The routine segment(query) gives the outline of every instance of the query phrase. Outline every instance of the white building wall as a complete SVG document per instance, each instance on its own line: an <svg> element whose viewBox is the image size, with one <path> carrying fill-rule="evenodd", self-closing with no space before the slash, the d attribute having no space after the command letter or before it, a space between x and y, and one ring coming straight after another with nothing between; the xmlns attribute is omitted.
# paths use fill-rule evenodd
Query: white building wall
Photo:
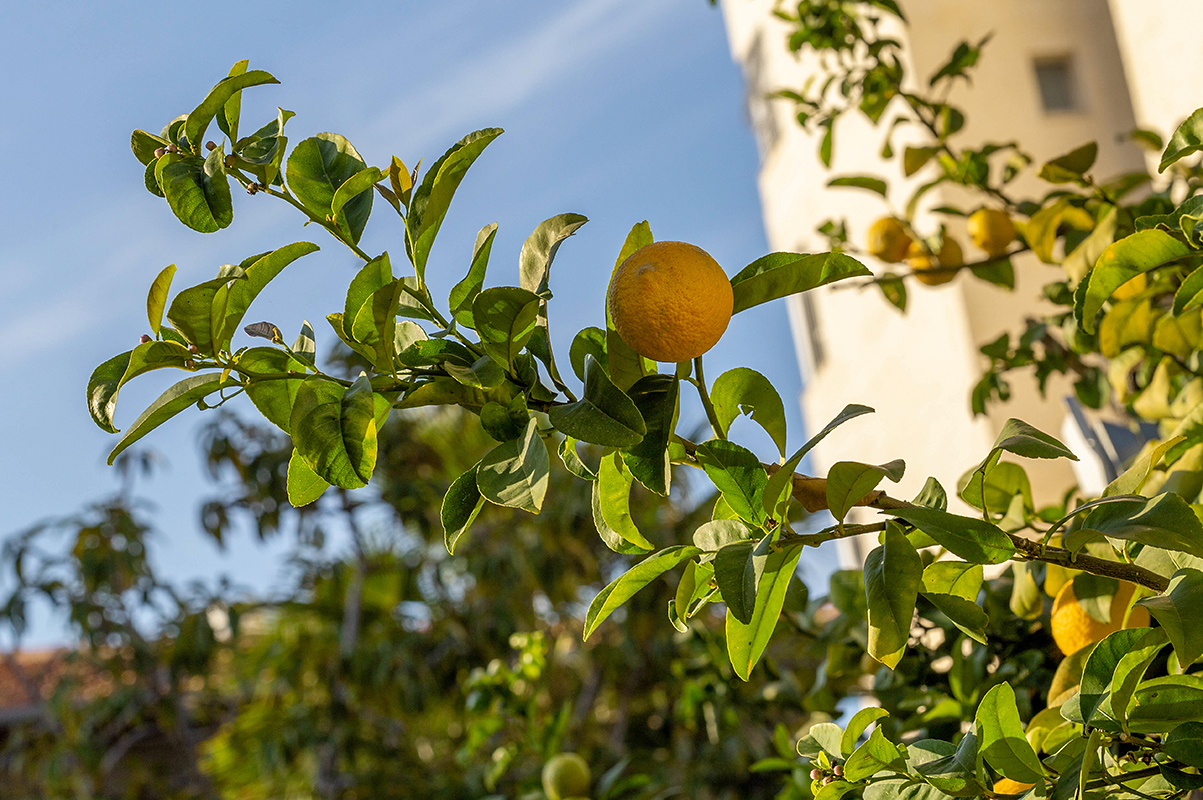
<svg viewBox="0 0 1203 800"><path fill-rule="evenodd" d="M1005 419L1014 415L1055 434L1060 431L1065 387L1053 388L1048 402L1041 401L1027 375L1015 375L1013 400L982 419L970 416L969 395L985 363L977 348L1004 330L1020 331L1024 314L1039 313L1039 288L1059 274L1028 254L1015 259L1017 290L1012 294L965 275L940 288L908 282L910 302L905 316L886 303L875 286L865 291L838 285L811 292L824 364L813 370L805 353L799 355L806 377L802 407L809 430L817 430L850 402L874 406L878 413L846 424L814 450L814 467L821 474L836 460L879 462L902 457L909 467L897 495L911 498L932 474L952 493L959 475L983 457ZM966 143L1018 140L1039 163L1093 139L1101 146L1095 173L1100 178L1144 167L1139 149L1115 140L1136 126L1107 0L912 0L903 4L911 25L897 32L912 60L907 69L913 81L926 81L963 39L974 42L993 30L970 86L959 84L950 99L964 110L970 123L959 138ZM909 180L879 157L889 112L878 129L854 113L837 123L832 170L825 169L817 158L818 139L798 127L790 100L773 101L778 138L763 156L759 185L770 246L776 250L818 250L826 244L814 231L825 218L847 218L852 241L862 246L870 223L891 211L883 202L861 190L824 187L839 174L876 174L889 180L893 204L900 209L924 172ZM761 90L799 87L814 65L787 52L784 36L788 26L770 15L774 0L724 0L722 6L734 59L743 65L759 37ZM1077 89L1075 111L1043 112L1033 64L1036 59L1069 57ZM1025 462L1039 501L1052 501L1073 480L1066 462ZM930 192L924 206L958 205L972 209L980 200L952 191ZM798 297L790 299L796 338L806 348L805 315ZM1048 187L1032 179L1015 184L1015 195L1041 197ZM969 259L981 259L963 231L951 228ZM900 153L908 135L904 127L895 134L894 149ZM925 233L937 224L921 215L916 224Z"/></svg>

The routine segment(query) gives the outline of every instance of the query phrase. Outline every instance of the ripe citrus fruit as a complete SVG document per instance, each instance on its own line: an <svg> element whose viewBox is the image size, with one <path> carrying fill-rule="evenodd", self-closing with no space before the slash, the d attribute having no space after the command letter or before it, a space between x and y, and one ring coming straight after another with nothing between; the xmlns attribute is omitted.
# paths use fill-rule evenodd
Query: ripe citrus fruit
<svg viewBox="0 0 1203 800"><path fill-rule="evenodd" d="M909 245L907 262L919 281L931 287L951 282L956 276L958 271L931 271L938 267L956 267L963 264L963 256L961 248L955 240L946 236L939 252L935 257L925 252L921 244L913 242Z"/></svg>
<svg viewBox="0 0 1203 800"><path fill-rule="evenodd" d="M908 248L911 243L911 239L905 228L899 220L889 217L883 217L874 222L868 231L867 242L867 249L870 254L888 263L897 263L902 261L907 255Z"/></svg>
<svg viewBox="0 0 1203 800"><path fill-rule="evenodd" d="M974 244L992 257L1000 255L1005 252L1016 235L1015 227L1008 215L1000 210L988 208L982 208L971 214L967 221L968 232Z"/></svg>
<svg viewBox="0 0 1203 800"><path fill-rule="evenodd" d="M726 329L733 311L733 289L721 266L704 250L688 243L663 240L640 248L614 269L607 298L610 316L621 339L640 355L659 362L681 362L700 356L717 343Z"/></svg>
<svg viewBox="0 0 1203 800"><path fill-rule="evenodd" d="M1105 624L1092 617L1079 603L1073 591L1073 580L1063 586L1054 600L1051 616L1051 633L1056 644L1064 654L1069 655L1086 646L1100 640L1124 627L1131 628L1149 626L1149 612L1142 606L1134 606L1125 625L1123 617L1133 594L1134 585L1122 581L1112 600L1110 610L1111 622Z"/></svg>
<svg viewBox="0 0 1203 800"><path fill-rule="evenodd" d="M1021 783L1008 778L1001 778L993 785L992 789L995 794L1013 795L1025 793L1032 788L1035 784L1025 783Z"/></svg>
<svg viewBox="0 0 1203 800"><path fill-rule="evenodd" d="M561 753L547 760L542 772L542 782L545 793L550 800L565 800L572 797L584 795L590 789L591 777L590 769L583 758L575 753Z"/></svg>

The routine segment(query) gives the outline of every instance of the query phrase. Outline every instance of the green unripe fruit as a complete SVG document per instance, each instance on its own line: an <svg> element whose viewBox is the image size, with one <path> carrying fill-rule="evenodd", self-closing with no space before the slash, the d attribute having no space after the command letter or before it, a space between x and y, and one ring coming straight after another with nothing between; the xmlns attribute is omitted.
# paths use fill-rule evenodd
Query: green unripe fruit
<svg viewBox="0 0 1203 800"><path fill-rule="evenodd" d="M591 773L588 765L583 758L574 753L561 753L547 760L542 772L542 782L544 791L550 800L568 800L575 796L581 796L588 792L591 782Z"/></svg>

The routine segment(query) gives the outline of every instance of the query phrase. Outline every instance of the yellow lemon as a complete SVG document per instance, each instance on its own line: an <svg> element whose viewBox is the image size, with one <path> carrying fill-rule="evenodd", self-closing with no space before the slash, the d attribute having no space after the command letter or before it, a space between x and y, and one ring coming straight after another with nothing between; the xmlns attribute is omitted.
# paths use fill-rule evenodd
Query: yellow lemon
<svg viewBox="0 0 1203 800"><path fill-rule="evenodd" d="M940 251L935 257L925 252L921 244L914 242L909 245L907 262L918 280L926 285L935 286L951 282L958 273L953 270L946 271L942 270L934 271L938 267L957 267L964 263L961 247L952 237L945 237Z"/></svg>
<svg viewBox="0 0 1203 800"><path fill-rule="evenodd" d="M591 773L588 765L583 758L575 753L561 753L548 760L542 771L542 782L545 793L550 800L562 800L583 795L590 789Z"/></svg>
<svg viewBox="0 0 1203 800"><path fill-rule="evenodd" d="M1069 655L1088 645L1100 640L1124 627L1131 628L1148 626L1150 621L1149 613L1143 606L1134 606L1125 625L1123 617L1134 590L1134 585L1122 581L1112 600L1110 611L1111 622L1104 624L1093 617L1080 605L1073 591L1072 579L1062 587L1054 600L1051 615L1051 635L1062 653Z"/></svg>
<svg viewBox="0 0 1203 800"><path fill-rule="evenodd" d="M640 248L617 267L612 276L607 299L610 316L619 335L636 353L661 363L687 361L703 354L717 343L726 329L733 311L733 292L731 283L720 265L704 250L688 243L663 240Z"/></svg>
<svg viewBox="0 0 1203 800"><path fill-rule="evenodd" d="M1016 229L1009 216L1000 210L988 208L982 208L971 214L967 221L967 230L974 244L992 257L998 256L1005 252L1016 235Z"/></svg>
<svg viewBox="0 0 1203 800"><path fill-rule="evenodd" d="M867 251L872 255L888 263L897 263L906 258L911 239L905 228L899 220L889 217L883 217L874 222L868 231L867 242Z"/></svg>
<svg viewBox="0 0 1203 800"><path fill-rule="evenodd" d="M1008 778L1001 778L993 785L992 789L995 794L1012 795L1021 794L1026 792L1032 788L1035 784L1025 783L1021 783Z"/></svg>

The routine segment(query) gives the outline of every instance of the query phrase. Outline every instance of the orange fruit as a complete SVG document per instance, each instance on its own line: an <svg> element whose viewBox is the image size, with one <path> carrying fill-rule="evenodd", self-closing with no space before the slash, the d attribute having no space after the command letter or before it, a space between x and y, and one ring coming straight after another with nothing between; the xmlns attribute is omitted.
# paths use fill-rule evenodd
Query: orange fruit
<svg viewBox="0 0 1203 800"><path fill-rule="evenodd" d="M1025 793L1032 788L1035 784L1021 783L1008 778L1001 778L992 787L993 792L997 794L1014 795Z"/></svg>
<svg viewBox="0 0 1203 800"><path fill-rule="evenodd" d="M911 239L906 229L900 221L891 217L884 217L875 221L870 227L867 237L867 251L872 255L888 263L897 263L906 258Z"/></svg>
<svg viewBox="0 0 1203 800"><path fill-rule="evenodd" d="M1080 605L1073 591L1072 579L1062 587L1054 600L1051 615L1051 633L1055 642L1062 653L1069 655L1086 646L1100 640L1122 628L1144 627L1149 625L1150 619L1148 611L1142 606L1133 607L1125 624L1124 615L1134 591L1133 583L1121 582L1111 602L1110 611L1111 623L1103 623L1094 618Z"/></svg>
<svg viewBox="0 0 1203 800"><path fill-rule="evenodd" d="M620 337L639 355L660 362L688 361L703 354L717 343L728 326L733 310L733 291L730 281L720 265L702 249L684 242L662 241L640 248L614 269L607 298L610 317Z"/></svg>
<svg viewBox="0 0 1203 800"><path fill-rule="evenodd" d="M942 285L951 281L956 277L958 271L932 271L939 267L958 267L964 263L962 250L956 240L946 236L939 252L934 256L924 251L923 246L917 242L913 242L909 245L907 262L919 281L930 286Z"/></svg>

